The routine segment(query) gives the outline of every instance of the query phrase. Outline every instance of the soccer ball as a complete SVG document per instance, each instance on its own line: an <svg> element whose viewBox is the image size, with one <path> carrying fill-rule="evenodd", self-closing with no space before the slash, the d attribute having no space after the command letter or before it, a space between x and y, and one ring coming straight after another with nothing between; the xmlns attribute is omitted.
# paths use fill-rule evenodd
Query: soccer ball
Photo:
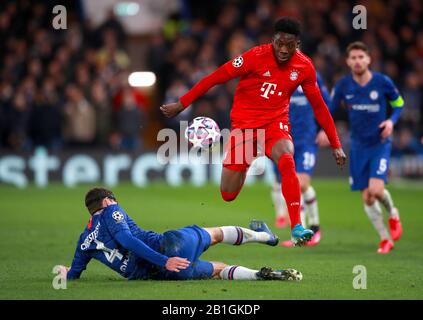
<svg viewBox="0 0 423 320"><path fill-rule="evenodd" d="M295 281L301 281L303 278L303 276L301 272L297 270L293 269L288 269L288 270L290 274L288 278L288 280Z"/></svg>
<svg viewBox="0 0 423 320"><path fill-rule="evenodd" d="M193 148L198 148L207 149L213 147L219 140L221 135L220 133L220 129L216 122L212 119L207 117L197 117L191 121L185 131L185 136L188 141Z"/></svg>

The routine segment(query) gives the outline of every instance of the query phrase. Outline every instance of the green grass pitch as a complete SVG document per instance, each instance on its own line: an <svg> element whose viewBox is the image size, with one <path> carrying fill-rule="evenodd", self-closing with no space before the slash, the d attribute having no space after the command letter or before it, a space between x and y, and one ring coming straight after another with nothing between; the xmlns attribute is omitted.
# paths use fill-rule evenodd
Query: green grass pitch
<svg viewBox="0 0 423 320"><path fill-rule="evenodd" d="M0 299L223 299L416 299L423 299L423 254L422 245L423 209L422 186L393 185L389 187L402 216L404 235L390 255L375 254L379 239L363 210L359 194L350 192L346 180L329 180L315 179L314 184L318 194L322 231L322 243L314 248L294 248L270 247L260 244L248 244L241 246L220 245L210 248L202 257L206 259L241 265L252 268L267 266L283 268L291 267L302 271L304 277L302 282L270 282L205 280L201 281L127 281L96 261L91 262L79 281L69 282L66 290L54 290L52 286L54 265L70 265L77 239L88 219L88 215L83 206L83 198L88 186L68 189L56 184L44 189L32 188L21 190L6 186L0 186L2 212L0 216ZM159 183L143 189L127 184L113 189L123 207L142 228L160 232L193 224L204 226L235 225L247 226L251 218L262 219L273 227L274 215L269 192L269 186L261 184L245 187L238 199L229 204L220 199L218 186L172 188ZM357 290L353 288L353 267L361 264L367 269L367 289ZM288 231L273 228L284 241L288 236Z"/></svg>

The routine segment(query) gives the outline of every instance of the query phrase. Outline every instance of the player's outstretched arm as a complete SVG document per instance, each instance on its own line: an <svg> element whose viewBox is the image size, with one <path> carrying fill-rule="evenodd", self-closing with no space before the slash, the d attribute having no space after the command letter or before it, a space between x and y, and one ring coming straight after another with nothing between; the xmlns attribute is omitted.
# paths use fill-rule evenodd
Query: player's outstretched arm
<svg viewBox="0 0 423 320"><path fill-rule="evenodd" d="M70 268L64 267L67 270L63 269L60 271L62 272L66 271L66 275L68 280L70 280L79 279L81 274L86 268L88 263L90 262L91 258L88 254L80 249L80 246L78 241L78 244L76 248L73 260Z"/></svg>
<svg viewBox="0 0 423 320"><path fill-rule="evenodd" d="M338 166L342 167L341 168L345 165L346 161L346 155L342 148L342 147L334 149L333 148L333 152L332 152Z"/></svg>
<svg viewBox="0 0 423 320"><path fill-rule="evenodd" d="M184 110L184 107L180 101L179 101L175 103L166 104L161 106L160 109L164 115L168 118L172 118L174 117Z"/></svg>
<svg viewBox="0 0 423 320"><path fill-rule="evenodd" d="M114 235L114 236L117 241L125 248L133 253L138 257L142 259L146 260L153 264L163 267L170 271L174 271L179 272L179 270L185 269L189 266L190 262L186 259L178 257L174 257L170 258L160 253L155 251L142 241L135 237L127 230L121 230Z"/></svg>
<svg viewBox="0 0 423 320"><path fill-rule="evenodd" d="M162 105L161 110L165 116L170 118L175 116L178 114L190 105L197 99L204 94L210 89L216 85L224 83L230 80L250 73L253 64L256 59L254 48L253 48L232 60L227 62L221 66L212 73L202 79L190 90L180 98L178 102Z"/></svg>
<svg viewBox="0 0 423 320"><path fill-rule="evenodd" d="M153 249L144 242L136 237L132 234L126 220L128 217L124 210L116 205L109 208L112 208L104 213L104 217L105 224L113 238L123 247L139 258L143 259L151 263L160 267L164 267L168 270L174 271L184 269L188 267L190 262L185 259L177 257L170 258ZM116 212L120 213L120 215L112 215Z"/></svg>
<svg viewBox="0 0 423 320"><path fill-rule="evenodd" d="M67 276L68 271L69 273L70 268L62 265L57 266L59 267L59 271L61 276L64 278L68 277Z"/></svg>
<svg viewBox="0 0 423 320"><path fill-rule="evenodd" d="M196 84L193 88L180 98L178 102L162 105L160 109L165 116L169 118L174 117L181 112L191 104L197 99L203 95L210 89L216 85L226 82L238 76L236 75L231 75L228 71L226 64L220 67L212 73L205 77Z"/></svg>
<svg viewBox="0 0 423 320"><path fill-rule="evenodd" d="M337 164L341 167L345 164L346 160L346 156L343 150L337 134L335 125L332 117L321 95L319 90L314 89L313 91L306 91L303 85L304 92L312 107L317 121L322 128L325 132L329 140L331 146L333 150L333 154Z"/></svg>
<svg viewBox="0 0 423 320"><path fill-rule="evenodd" d="M329 140L331 146L333 150L333 154L336 161L337 165L341 167L345 164L346 160L346 156L343 150L337 134L335 125L332 117L319 89L317 82L316 72L313 65L310 62L308 72L304 80L301 85L304 93L311 105L316 119L319 124L325 132Z"/></svg>

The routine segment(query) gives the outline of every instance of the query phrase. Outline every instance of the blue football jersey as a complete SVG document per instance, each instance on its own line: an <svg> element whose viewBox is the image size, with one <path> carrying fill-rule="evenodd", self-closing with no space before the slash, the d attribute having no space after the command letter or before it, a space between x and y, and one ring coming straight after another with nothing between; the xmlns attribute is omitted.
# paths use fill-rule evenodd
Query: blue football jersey
<svg viewBox="0 0 423 320"><path fill-rule="evenodd" d="M291 133L295 146L314 145L317 131L317 125L311 105L304 94L300 85L292 95L290 101L289 117L291 126ZM330 103L330 95L319 74L317 74L317 81L323 98L328 107Z"/></svg>
<svg viewBox="0 0 423 320"><path fill-rule="evenodd" d="M351 74L340 79L335 85L332 94L332 101L331 110L332 114L340 105L341 101L345 103L347 107L350 125L352 147L369 146L377 144L381 142L381 130L379 127L380 123L387 119L388 114L387 107L388 100L393 108L402 108L404 102L401 97L398 90L391 79L386 75L372 71L372 79L364 86L360 86L353 78Z"/></svg>
<svg viewBox="0 0 423 320"><path fill-rule="evenodd" d="M90 225L85 228L78 241L73 261L67 276L70 280L79 278L81 273L86 267L90 260L94 258L126 278L148 278L149 272L155 268L151 263L137 257L119 244L114 236L121 231L129 231L133 236L142 241L153 250L160 251L160 239L164 236L155 232L142 230L135 223L119 205L109 205L101 211L93 216Z"/></svg>

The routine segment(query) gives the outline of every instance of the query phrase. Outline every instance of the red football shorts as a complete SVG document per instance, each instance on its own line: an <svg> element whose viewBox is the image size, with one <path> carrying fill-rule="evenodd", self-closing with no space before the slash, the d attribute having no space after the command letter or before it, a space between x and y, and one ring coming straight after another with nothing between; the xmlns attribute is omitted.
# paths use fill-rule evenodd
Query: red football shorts
<svg viewBox="0 0 423 320"><path fill-rule="evenodd" d="M244 172L248 170L249 167L255 158L265 155L271 159L271 152L274 145L278 140L285 139L292 141L292 138L290 134L290 126L281 122L275 122L260 128L254 129L232 129L228 140L225 146L225 154L223 162L223 166L231 170Z"/></svg>

